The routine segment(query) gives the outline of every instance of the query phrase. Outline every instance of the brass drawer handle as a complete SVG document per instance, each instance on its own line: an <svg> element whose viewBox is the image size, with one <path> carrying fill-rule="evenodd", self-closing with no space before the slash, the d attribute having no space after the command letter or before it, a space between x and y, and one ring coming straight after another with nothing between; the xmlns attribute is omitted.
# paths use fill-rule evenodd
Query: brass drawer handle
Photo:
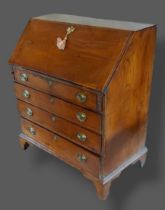
<svg viewBox="0 0 165 210"><path fill-rule="evenodd" d="M32 116L33 115L33 111L29 108L26 109L26 113L28 116Z"/></svg>
<svg viewBox="0 0 165 210"><path fill-rule="evenodd" d="M25 73L21 73L20 75L20 79L22 82L26 82L28 79L28 75Z"/></svg>
<svg viewBox="0 0 165 210"><path fill-rule="evenodd" d="M64 38L63 40L61 37L57 37L57 43L56 44L58 49L60 50L64 50L66 45L66 42L68 38L68 35L72 33L73 31L74 33L75 28L72 26L71 26L67 28L65 37Z"/></svg>
<svg viewBox="0 0 165 210"><path fill-rule="evenodd" d="M76 95L76 99L81 103L85 103L87 99L87 97L84 93L78 92Z"/></svg>
<svg viewBox="0 0 165 210"><path fill-rule="evenodd" d="M85 142L87 138L88 137L84 134L79 132L77 133L77 137L80 141Z"/></svg>
<svg viewBox="0 0 165 210"><path fill-rule="evenodd" d="M32 135L36 135L36 132L34 128L33 127L29 127L28 129L29 131Z"/></svg>
<svg viewBox="0 0 165 210"><path fill-rule="evenodd" d="M23 95L25 98L29 98L30 96L30 94L28 90L24 90Z"/></svg>
<svg viewBox="0 0 165 210"><path fill-rule="evenodd" d="M77 118L80 122L84 122L86 119L87 118L85 113L81 112L78 112L76 116Z"/></svg>
<svg viewBox="0 0 165 210"><path fill-rule="evenodd" d="M79 153L77 153L77 160L82 163L85 163L87 161L87 157L83 154Z"/></svg>

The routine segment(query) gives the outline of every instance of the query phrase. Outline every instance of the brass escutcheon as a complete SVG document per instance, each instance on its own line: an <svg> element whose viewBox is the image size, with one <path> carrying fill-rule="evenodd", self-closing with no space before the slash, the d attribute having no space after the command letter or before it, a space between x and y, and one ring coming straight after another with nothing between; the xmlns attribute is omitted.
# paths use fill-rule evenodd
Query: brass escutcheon
<svg viewBox="0 0 165 210"><path fill-rule="evenodd" d="M53 140L57 141L58 140L58 136L56 135L54 135Z"/></svg>
<svg viewBox="0 0 165 210"><path fill-rule="evenodd" d="M72 33L73 31L74 33L75 28L72 26L71 26L67 28L65 37L64 38L63 40L61 37L58 37L57 39L57 43L56 44L58 49L63 50L65 49L67 38L68 40L68 35Z"/></svg>
<svg viewBox="0 0 165 210"><path fill-rule="evenodd" d="M54 97L50 97L50 102L53 103L54 103L55 100Z"/></svg>
<svg viewBox="0 0 165 210"><path fill-rule="evenodd" d="M51 120L54 121L56 120L56 117L53 115L52 114Z"/></svg>
<svg viewBox="0 0 165 210"><path fill-rule="evenodd" d="M52 80L48 80L48 84L50 88L53 84L53 81Z"/></svg>

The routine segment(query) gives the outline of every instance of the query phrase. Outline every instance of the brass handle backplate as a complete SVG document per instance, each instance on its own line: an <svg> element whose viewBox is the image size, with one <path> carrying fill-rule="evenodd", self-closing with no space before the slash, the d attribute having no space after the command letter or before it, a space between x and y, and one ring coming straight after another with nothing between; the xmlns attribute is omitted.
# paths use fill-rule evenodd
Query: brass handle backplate
<svg viewBox="0 0 165 210"><path fill-rule="evenodd" d="M64 50L66 46L66 42L68 38L68 35L72 33L73 31L74 33L75 28L72 26L71 26L67 28L66 33L64 39L63 39L60 37L57 38L57 43L56 44L58 49L60 50Z"/></svg>
<svg viewBox="0 0 165 210"><path fill-rule="evenodd" d="M21 73L20 75L20 79L22 82L26 82L28 79L28 75L25 73Z"/></svg>
<svg viewBox="0 0 165 210"><path fill-rule="evenodd" d="M29 127L28 129L29 131L32 135L36 135L36 132L34 128L33 127Z"/></svg>
<svg viewBox="0 0 165 210"><path fill-rule="evenodd" d="M87 161L87 157L83 154L79 153L77 153L77 160L82 163L86 162Z"/></svg>
<svg viewBox="0 0 165 210"><path fill-rule="evenodd" d="M33 111L29 108L26 109L26 113L28 116L32 116L33 115Z"/></svg>
<svg viewBox="0 0 165 210"><path fill-rule="evenodd" d="M85 142L87 138L87 136L83 133L78 132L77 135L77 137L80 141Z"/></svg>
<svg viewBox="0 0 165 210"><path fill-rule="evenodd" d="M86 119L87 118L85 113L81 112L78 112L76 116L77 118L80 122L84 122Z"/></svg>
<svg viewBox="0 0 165 210"><path fill-rule="evenodd" d="M81 103L82 103L86 102L87 98L85 94L80 92L79 91L76 95L76 99Z"/></svg>
<svg viewBox="0 0 165 210"><path fill-rule="evenodd" d="M23 95L25 98L29 98L30 96L30 94L28 90L24 90Z"/></svg>

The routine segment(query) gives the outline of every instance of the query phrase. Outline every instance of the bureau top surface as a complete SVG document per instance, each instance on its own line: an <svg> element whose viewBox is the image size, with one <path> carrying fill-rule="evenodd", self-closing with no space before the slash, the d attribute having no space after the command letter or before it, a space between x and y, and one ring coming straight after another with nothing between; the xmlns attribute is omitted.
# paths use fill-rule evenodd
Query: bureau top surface
<svg viewBox="0 0 165 210"><path fill-rule="evenodd" d="M121 21L103 20L91 18L81 17L70 15L51 14L33 18L29 21L23 32L9 61L10 64L14 64L60 79L88 88L100 91L103 91L111 78L113 73L121 59L124 51L126 48L129 40L133 31L140 30L153 25L149 24L144 24L127 22ZM58 49L57 44L57 38L61 36L61 40L65 37L66 31L69 26L73 26L75 28L74 32L69 35L66 44L66 48L63 50Z"/></svg>
<svg viewBox="0 0 165 210"><path fill-rule="evenodd" d="M125 30L137 31L153 25L154 24L145 23L141 23L126 21L111 20L94 18L90 17L86 17L73 15L62 14L58 14L54 13L55 14L49 14L36 17L33 17L36 19L52 21L64 22L76 24L92 26L101 27L111 28Z"/></svg>

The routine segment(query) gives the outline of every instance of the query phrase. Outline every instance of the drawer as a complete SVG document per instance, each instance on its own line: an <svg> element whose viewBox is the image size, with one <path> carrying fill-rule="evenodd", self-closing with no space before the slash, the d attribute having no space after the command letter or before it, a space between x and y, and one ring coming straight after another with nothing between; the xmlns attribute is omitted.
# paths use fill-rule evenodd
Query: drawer
<svg viewBox="0 0 165 210"><path fill-rule="evenodd" d="M39 73L21 68L22 69L18 69L21 67L16 67L14 71L14 74L16 82L20 83L33 88L63 99L69 102L71 102L80 106L88 108L92 110L99 111L101 111L101 103L98 103L102 100L100 98L101 96L94 92L90 92L67 84L66 83L51 77L49 77Z"/></svg>
<svg viewBox="0 0 165 210"><path fill-rule="evenodd" d="M31 138L37 143L38 143L43 146L44 146L46 151L50 151L52 153L57 157L61 159L75 167L84 172L88 172L97 177L98 177L99 171L99 157L76 145L66 140L66 139L54 134L53 132L48 131L45 129L27 120L23 119L21 121L21 126L23 134L24 134Z"/></svg>
<svg viewBox="0 0 165 210"><path fill-rule="evenodd" d="M46 128L53 132L54 132L74 142L75 143L80 145L90 150L99 154L101 151L101 136L74 124L57 116L46 111L40 109L25 102L19 101L18 102L18 108L21 115L21 116Z"/></svg>
<svg viewBox="0 0 165 210"><path fill-rule="evenodd" d="M69 103L57 98L47 94L43 93L40 92L28 87L15 83L15 87L16 97L19 99L27 102L38 107L42 108L42 109L61 117L66 119L77 124L81 126L89 129L96 132L97 133L101 133L101 115L97 113L90 111L75 105Z"/></svg>

